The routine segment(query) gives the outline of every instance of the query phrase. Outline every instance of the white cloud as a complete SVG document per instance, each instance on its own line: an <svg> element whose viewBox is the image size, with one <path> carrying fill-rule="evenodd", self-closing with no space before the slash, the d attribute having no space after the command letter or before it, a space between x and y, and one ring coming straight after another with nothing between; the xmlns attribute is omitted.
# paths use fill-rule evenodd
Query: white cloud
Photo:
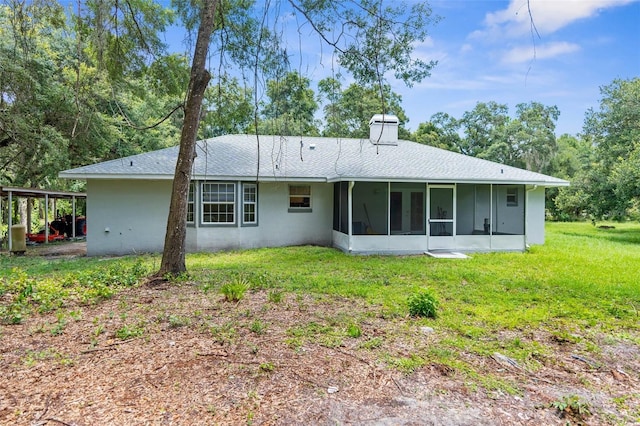
<svg viewBox="0 0 640 426"><path fill-rule="evenodd" d="M562 42L554 42L536 46L530 45L516 47L509 50L502 57L502 62L507 63L518 63L529 62L534 59L539 60L544 59L548 59L575 52L581 50L580 46L574 43Z"/></svg>
<svg viewBox="0 0 640 426"><path fill-rule="evenodd" d="M472 38L499 37L515 37L532 32L532 21L540 35L547 35L567 26L576 21L596 16L605 9L623 6L639 0L511 0L507 9L487 14L484 22L485 28L471 34Z"/></svg>
<svg viewBox="0 0 640 426"><path fill-rule="evenodd" d="M472 45L468 43L466 43L462 45L460 49L460 53L463 54L470 52L471 52L474 50Z"/></svg>

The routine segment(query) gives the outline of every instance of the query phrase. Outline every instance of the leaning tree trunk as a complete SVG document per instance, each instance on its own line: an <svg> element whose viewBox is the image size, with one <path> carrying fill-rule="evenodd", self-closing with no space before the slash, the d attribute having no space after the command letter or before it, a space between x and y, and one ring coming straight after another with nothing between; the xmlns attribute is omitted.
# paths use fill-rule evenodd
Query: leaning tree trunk
<svg viewBox="0 0 640 426"><path fill-rule="evenodd" d="M201 15L201 21L197 36L185 106L185 113L180 142L180 148L175 171L162 260L158 275L177 274L186 271L185 257L187 200L192 167L194 162L196 141L204 93L211 76L205 67L210 39L214 26L214 19L218 0L203 0Z"/></svg>

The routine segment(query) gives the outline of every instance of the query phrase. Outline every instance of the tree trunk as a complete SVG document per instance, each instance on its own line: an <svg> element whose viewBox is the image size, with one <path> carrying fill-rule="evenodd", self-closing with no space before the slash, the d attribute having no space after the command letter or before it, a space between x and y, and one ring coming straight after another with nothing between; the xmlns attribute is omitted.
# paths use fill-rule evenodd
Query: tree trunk
<svg viewBox="0 0 640 426"><path fill-rule="evenodd" d="M205 90L211 77L205 66L207 57L210 39L214 26L214 21L218 0L204 0L201 13L201 20L195 48L185 106L185 115L181 134L179 155L176 164L162 260L158 275L163 276L167 274L178 274L186 271L185 257L187 200L192 167L194 162L196 141L201 112L201 107Z"/></svg>

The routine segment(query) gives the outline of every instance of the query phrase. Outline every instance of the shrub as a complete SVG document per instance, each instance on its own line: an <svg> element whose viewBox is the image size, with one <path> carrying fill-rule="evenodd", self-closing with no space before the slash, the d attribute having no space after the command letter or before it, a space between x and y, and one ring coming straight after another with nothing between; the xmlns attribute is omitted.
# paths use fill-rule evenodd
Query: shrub
<svg viewBox="0 0 640 426"><path fill-rule="evenodd" d="M356 324L350 324L347 328L347 334L348 336L353 338L357 338L361 337L362 333L362 331L360 327Z"/></svg>
<svg viewBox="0 0 640 426"><path fill-rule="evenodd" d="M582 420L591 415L588 402L584 401L577 395L572 395L568 396L565 396L551 403L551 407L555 408L561 417L567 416Z"/></svg>
<svg viewBox="0 0 640 426"><path fill-rule="evenodd" d="M235 302L240 301L243 297L249 286L246 280L242 278L237 278L235 281L222 285L221 292L224 296L226 301Z"/></svg>
<svg viewBox="0 0 640 426"><path fill-rule="evenodd" d="M431 318L435 318L437 314L438 303L434 296L430 294L426 289L409 296L408 301L409 312L411 316L417 316Z"/></svg>

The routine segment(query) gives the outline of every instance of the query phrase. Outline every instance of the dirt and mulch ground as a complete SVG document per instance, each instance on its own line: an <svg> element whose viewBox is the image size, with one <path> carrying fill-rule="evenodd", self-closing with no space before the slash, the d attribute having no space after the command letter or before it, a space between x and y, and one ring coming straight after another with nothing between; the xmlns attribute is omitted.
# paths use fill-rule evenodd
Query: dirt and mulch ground
<svg viewBox="0 0 640 426"><path fill-rule="evenodd" d="M414 369L401 367L436 348L447 336L439 330L426 330L405 318L386 318L379 307L352 299L283 293L280 300L267 290L248 292L239 303L225 302L221 295L191 284L145 285L124 291L112 299L93 306L69 306L57 313L30 316L21 325L1 326L0 339L0 425L223 425L234 424L287 425L309 424L328 425L501 425L634 424L640 415L640 347L603 340L597 359L576 356L574 345L537 332L522 331L522 341L535 339L555 349L553 354L539 355L539 367L533 372L495 356L461 353L464 363L504 384L492 387L460 369L428 361ZM593 413L581 419L569 412L562 418L553 405L575 395L579 405ZM351 337L343 332L356 313L362 336ZM519 390L514 394L503 390L511 386Z"/></svg>
<svg viewBox="0 0 640 426"><path fill-rule="evenodd" d="M80 240L78 241L65 241L46 244L36 244L27 246L26 256L32 256L59 257L66 256L71 257L86 256L86 240Z"/></svg>

